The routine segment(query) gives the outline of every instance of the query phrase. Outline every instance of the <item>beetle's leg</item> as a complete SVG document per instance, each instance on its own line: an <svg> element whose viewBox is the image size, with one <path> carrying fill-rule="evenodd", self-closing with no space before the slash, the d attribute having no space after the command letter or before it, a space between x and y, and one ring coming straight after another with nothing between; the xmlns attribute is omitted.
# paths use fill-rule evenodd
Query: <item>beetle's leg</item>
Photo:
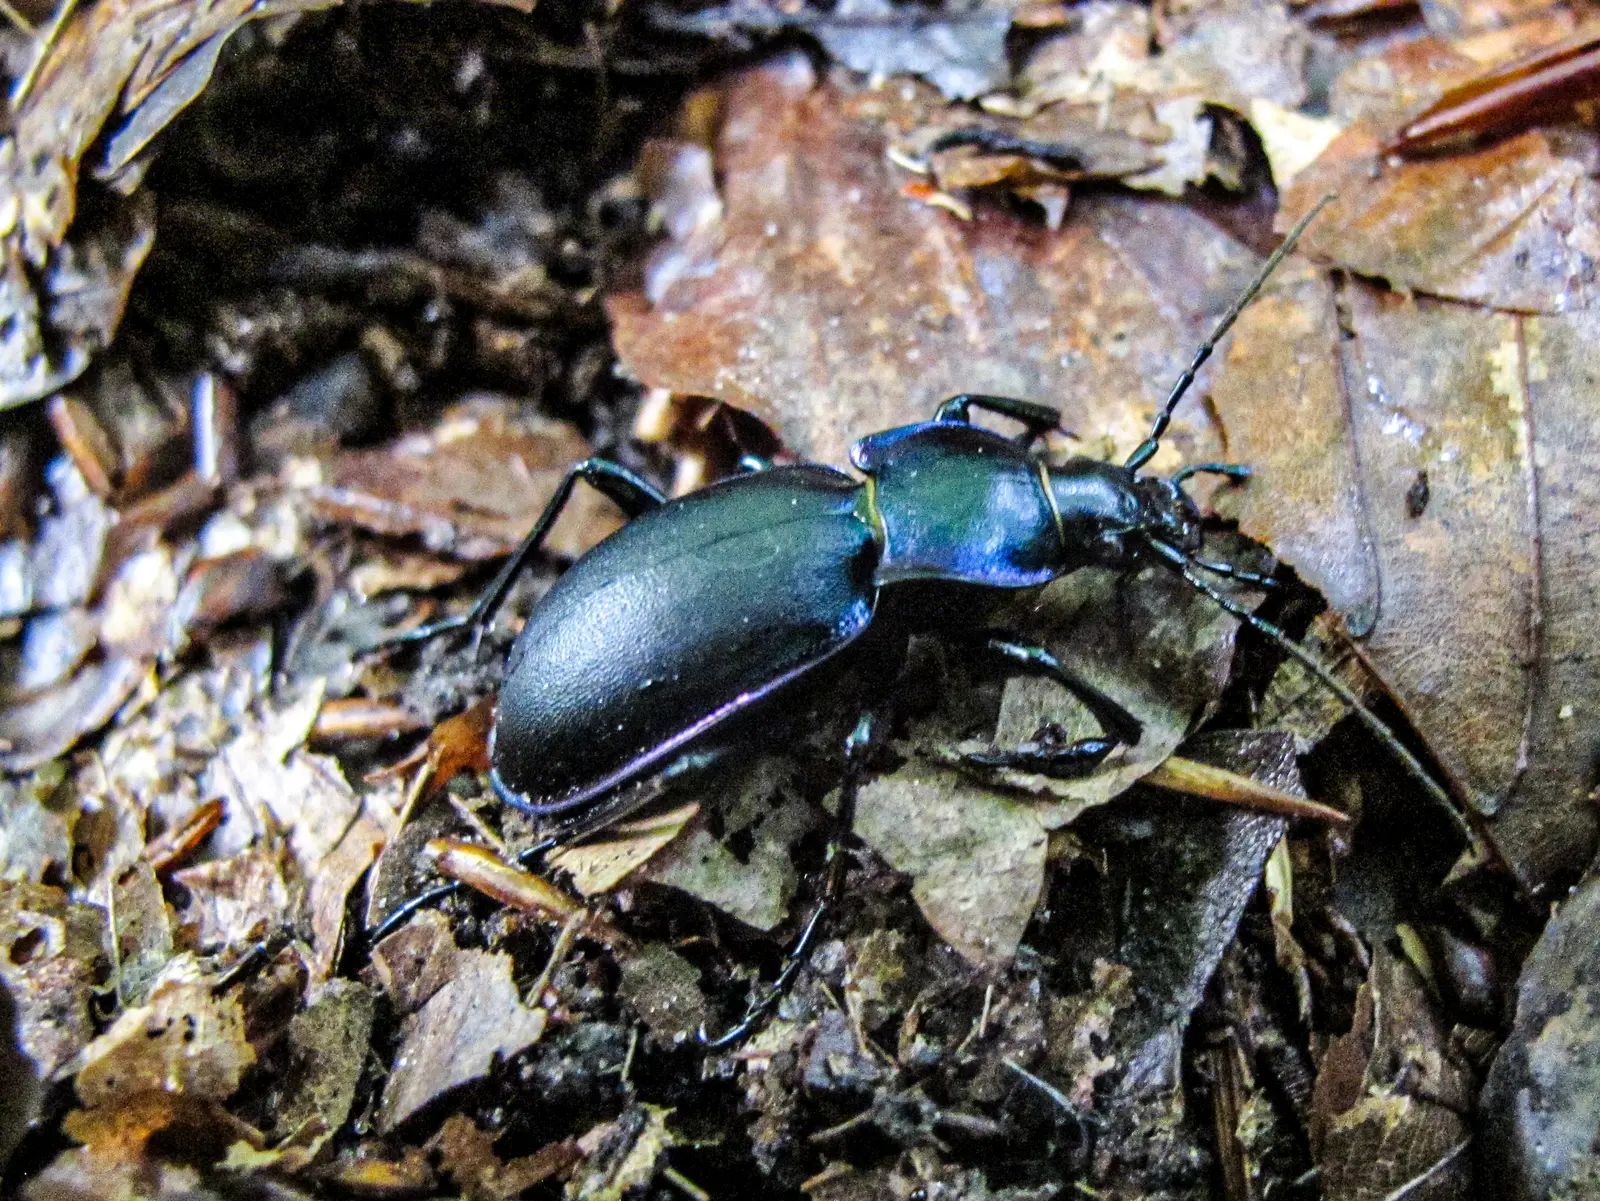
<svg viewBox="0 0 1600 1201"><path fill-rule="evenodd" d="M1282 589L1282 582L1272 577L1243 569L1227 563L1194 558L1190 560L1193 565L1213 574L1248 585L1270 590Z"/></svg>
<svg viewBox="0 0 1600 1201"><path fill-rule="evenodd" d="M412 915L435 902L464 891L467 887L459 880L453 880L406 899L365 935L366 945L369 950L403 925ZM547 837L520 853L515 861L519 867L530 868L537 859L558 845L556 839Z"/></svg>
<svg viewBox="0 0 1600 1201"><path fill-rule="evenodd" d="M835 828L827 849L828 873L819 902L805 923L785 957L782 967L770 988L748 1006L744 1014L734 1026L715 1038L710 1037L702 1026L699 1037L701 1043L709 1049L719 1049L742 1039L779 1003L805 964L811 946L826 914L837 905L843 894L846 860L842 844L853 826L856 795L879 728L879 717L873 710L866 710L844 743L845 767Z"/></svg>
<svg viewBox="0 0 1600 1201"><path fill-rule="evenodd" d="M1249 466L1240 464L1209 462L1184 467L1173 475L1172 482L1180 486L1186 481L1196 475L1203 474L1211 474L1225 477L1234 482L1242 482L1249 479L1253 473Z"/></svg>
<svg viewBox="0 0 1600 1201"><path fill-rule="evenodd" d="M1136 746L1143 734L1143 724L1117 702L1090 684L1073 675L1053 654L1044 648L1008 637L978 633L979 649L1013 663L1048 676L1073 693L1093 714L1104 730L1117 742Z"/></svg>
<svg viewBox="0 0 1600 1201"><path fill-rule="evenodd" d="M1024 435L1017 440L1025 446L1047 432L1060 428L1060 412L1052 407L1020 399L982 394L962 393L945 400L936 410L934 421L970 423L970 409L975 408L1018 421L1025 426Z"/></svg>
<svg viewBox="0 0 1600 1201"><path fill-rule="evenodd" d="M1012 768L1059 778L1073 778L1088 774L1118 745L1117 741L1107 738L1089 738L1068 742L1061 728L1051 723L1039 729L1031 740L1013 748L968 753L961 756L963 762L984 768Z"/></svg>
<svg viewBox="0 0 1600 1201"><path fill-rule="evenodd" d="M604 459L592 458L576 464L569 469L529 534L508 559L468 611L405 632L387 641L394 643L421 641L452 630L470 627L480 634L488 626L530 556L538 550L569 501L578 482L582 480L613 501L631 518L662 504L666 498L649 483L624 467Z"/></svg>

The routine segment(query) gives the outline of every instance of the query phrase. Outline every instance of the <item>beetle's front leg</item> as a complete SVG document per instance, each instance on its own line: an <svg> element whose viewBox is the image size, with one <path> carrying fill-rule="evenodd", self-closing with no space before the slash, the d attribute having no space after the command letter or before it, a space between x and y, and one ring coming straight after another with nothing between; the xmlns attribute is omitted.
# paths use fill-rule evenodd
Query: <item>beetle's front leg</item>
<svg viewBox="0 0 1600 1201"><path fill-rule="evenodd" d="M1015 398L982 394L962 393L947 399L938 406L933 419L937 422L958 422L970 425L970 411L975 408L1017 421L1024 425L1024 432L1016 441L1026 446L1050 431L1060 428L1061 415L1059 411L1049 406Z"/></svg>
<svg viewBox="0 0 1600 1201"><path fill-rule="evenodd" d="M1072 779L1089 774L1120 744L1117 740L1106 738L1090 738L1068 741L1062 728L1054 723L1047 723L1038 730L1030 740L1012 748L966 753L961 756L962 762L977 767L989 769L1006 768L1058 778Z"/></svg>
<svg viewBox="0 0 1600 1201"><path fill-rule="evenodd" d="M1106 734L1069 742L1063 730L1051 722L1040 728L1030 740L1014 748L999 748L962 755L963 762L985 769L1008 768L1062 778L1074 778L1090 773L1118 745L1136 745L1142 737L1143 724L1116 701L1069 671L1056 656L1044 648L1008 635L980 631L967 635L967 640L985 654L1049 677L1067 689L1090 710Z"/></svg>
<svg viewBox="0 0 1600 1201"><path fill-rule="evenodd" d="M1054 654L1042 647L1005 634L979 632L970 636L977 648L987 654L1036 673L1046 675L1067 689L1087 707L1114 743L1136 745L1143 736L1143 724L1120 704L1092 685L1071 673Z"/></svg>

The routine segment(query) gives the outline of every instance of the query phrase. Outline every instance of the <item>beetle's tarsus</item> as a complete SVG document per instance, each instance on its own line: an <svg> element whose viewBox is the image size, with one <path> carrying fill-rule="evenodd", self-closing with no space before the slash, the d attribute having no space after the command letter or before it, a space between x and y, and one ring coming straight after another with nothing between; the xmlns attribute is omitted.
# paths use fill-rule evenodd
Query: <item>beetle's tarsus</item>
<svg viewBox="0 0 1600 1201"><path fill-rule="evenodd" d="M1010 749L995 748L988 751L967 753L961 756L962 761L973 766L988 769L1009 769L1040 774L1059 779L1079 778L1093 771L1120 743L1106 738L1087 738L1068 743L1058 740L1058 735L1041 731L1034 739Z"/></svg>
<svg viewBox="0 0 1600 1201"><path fill-rule="evenodd" d="M1244 482L1252 477L1254 471L1249 467L1242 464L1215 462L1208 462L1188 466L1181 469L1172 476L1172 482L1181 486L1185 482L1196 475L1205 474L1222 476L1234 482Z"/></svg>
<svg viewBox="0 0 1600 1201"><path fill-rule="evenodd" d="M973 636L979 648L1008 662L1048 676L1067 689L1088 708L1105 731L1117 741L1130 746L1137 745L1143 734L1143 724L1118 702L1071 672L1047 649L1010 636L979 632Z"/></svg>
<svg viewBox="0 0 1600 1201"><path fill-rule="evenodd" d="M1231 564L1195 558L1189 560L1190 564L1212 574L1246 585L1268 590L1277 590L1283 587L1283 582L1271 576L1239 568Z"/></svg>
<svg viewBox="0 0 1600 1201"><path fill-rule="evenodd" d="M400 927L414 914L429 905L461 890L462 886L458 881L437 886L404 901L377 926L367 933L366 938L368 947L374 946Z"/></svg>
<svg viewBox="0 0 1600 1201"><path fill-rule="evenodd" d="M468 624L469 614L464 613L443 618L385 638L378 642L373 649L396 645L427 641L446 633L461 629Z"/></svg>
<svg viewBox="0 0 1600 1201"><path fill-rule="evenodd" d="M830 907L826 898L816 906L786 957L783 965L773 983L756 1001L752 1002L736 1024L714 1039L702 1024L698 1032L698 1041L709 1050L721 1049L742 1039L777 1006L806 962L812 941Z"/></svg>

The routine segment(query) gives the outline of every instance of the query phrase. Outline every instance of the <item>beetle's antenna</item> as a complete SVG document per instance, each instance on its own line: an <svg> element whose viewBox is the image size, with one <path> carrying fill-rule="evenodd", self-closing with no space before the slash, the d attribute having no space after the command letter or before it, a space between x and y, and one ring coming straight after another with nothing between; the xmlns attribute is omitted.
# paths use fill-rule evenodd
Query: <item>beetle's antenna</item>
<svg viewBox="0 0 1600 1201"><path fill-rule="evenodd" d="M1325 687L1342 701L1352 713L1389 751L1437 804L1443 808L1468 842L1476 844L1477 836L1446 790L1385 723L1374 714L1350 688L1336 677L1325 665L1278 626L1258 616L1248 608L1219 590L1194 572L1191 560L1175 547L1155 539L1148 539L1148 545L1179 571L1190 585L1228 613L1260 632L1300 663Z"/></svg>
<svg viewBox="0 0 1600 1201"><path fill-rule="evenodd" d="M1127 469L1137 471L1155 455L1177 405L1195 380L1198 371L1209 358L1220 341L1254 298L1285 257L1290 253L1309 224L1335 197L1335 193L1328 193L1299 220L1282 243L1268 258L1256 276L1225 314L1175 383L1147 438L1131 454L1125 464Z"/></svg>

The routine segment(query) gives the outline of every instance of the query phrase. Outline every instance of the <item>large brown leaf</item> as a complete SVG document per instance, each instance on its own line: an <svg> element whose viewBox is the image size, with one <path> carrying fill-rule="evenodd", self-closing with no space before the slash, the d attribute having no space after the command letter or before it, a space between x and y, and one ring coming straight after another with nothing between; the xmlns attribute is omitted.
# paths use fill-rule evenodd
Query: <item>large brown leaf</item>
<svg viewBox="0 0 1600 1201"><path fill-rule="evenodd" d="M1307 269L1286 281L1242 318L1213 395L1234 457L1257 469L1239 512L1245 533L1264 539L1320 589L1342 613L1458 785L1489 823L1499 847L1524 883L1538 890L1583 867L1598 830L1587 796L1600 731L1600 679L1587 652L1600 620L1592 590L1598 572L1587 531L1596 502L1592 464L1600 419L1590 399L1600 368L1596 316L1528 317L1394 294L1355 279L1341 284Z"/></svg>
<svg viewBox="0 0 1600 1201"><path fill-rule="evenodd" d="M1600 190L1591 174L1600 142L1589 130L1531 131L1469 154L1407 162L1391 159L1379 167L1380 133L1359 125L1338 138L1286 193L1280 222L1292 221L1330 190L1339 195L1307 233L1306 252L1404 288L1511 309L1552 313L1590 306L1599 298L1594 267L1600 256Z"/></svg>
<svg viewBox="0 0 1600 1201"><path fill-rule="evenodd" d="M874 102L888 115L895 102L849 95L839 84L820 85L804 60L785 59L740 76L727 87L716 159L725 207L720 227L669 250L680 257L669 276L660 257L647 290L612 297L610 306L620 358L645 384L722 400L759 416L803 457L844 462L850 441L868 432L928 418L939 399L964 390L1026 397L1060 406L1066 426L1104 450L1131 450L1213 317L1234 298L1255 264L1251 253L1190 208L1115 196L1082 201L1058 233L1004 211L980 207L971 222L901 196L902 173L887 161L885 129L871 118ZM1160 467L1220 450L1198 403L1185 404Z"/></svg>

